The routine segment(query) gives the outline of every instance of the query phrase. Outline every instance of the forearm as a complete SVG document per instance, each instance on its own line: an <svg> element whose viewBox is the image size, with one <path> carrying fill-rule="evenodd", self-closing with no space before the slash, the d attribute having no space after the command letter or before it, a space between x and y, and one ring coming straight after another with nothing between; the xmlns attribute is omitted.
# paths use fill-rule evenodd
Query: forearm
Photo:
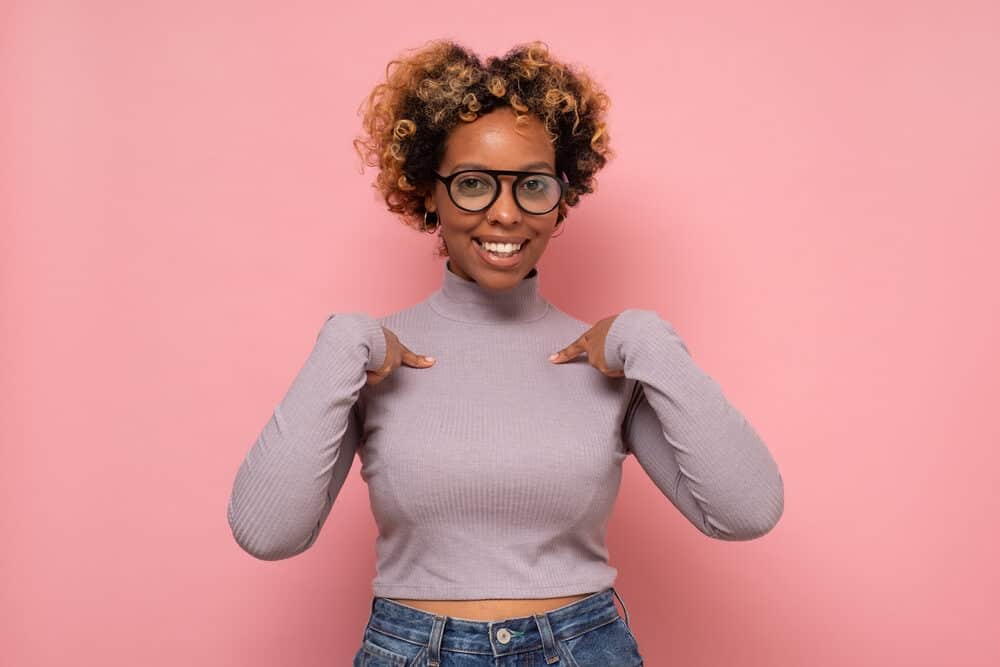
<svg viewBox="0 0 1000 667"><path fill-rule="evenodd" d="M718 383L697 366L674 328L651 310L630 309L619 314L608 333L605 352L608 367L624 371L626 377L641 382L643 397L628 426L629 446L659 489L705 534L721 539L738 540L759 537L774 527L783 512L783 483L778 467L764 442L743 415L728 401Z"/></svg>
<svg viewBox="0 0 1000 667"><path fill-rule="evenodd" d="M244 550L261 559L276 560L297 554L312 544L351 462L340 458L343 451L353 457L360 426L352 416L352 410L366 381L366 370L377 370L383 362L385 354L384 335L377 321L363 313L345 313L331 316L324 324L310 354L239 467L227 508L228 519L235 539Z"/></svg>

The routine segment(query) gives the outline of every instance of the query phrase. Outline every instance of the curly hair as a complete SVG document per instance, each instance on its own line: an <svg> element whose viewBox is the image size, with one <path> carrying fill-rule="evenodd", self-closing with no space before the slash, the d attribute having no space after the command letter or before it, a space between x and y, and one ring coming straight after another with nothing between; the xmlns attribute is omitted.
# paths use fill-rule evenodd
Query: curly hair
<svg viewBox="0 0 1000 667"><path fill-rule="evenodd" d="M425 196L435 184L433 172L443 160L448 133L460 122L471 122L497 108L507 106L514 110L519 125L530 115L540 119L555 150L557 174L564 174L569 186L559 208L559 219L565 218L566 207L576 205L582 194L594 192L596 172L612 157L605 115L611 101L606 93L586 72L553 59L545 42L536 41L515 46L501 58L489 57L484 65L478 56L452 40L433 40L403 57L391 60L386 67L386 80L378 84L361 104L357 113L363 116L363 134L352 142L363 164L380 169L373 186L384 198L390 212L397 213L408 226L422 228ZM437 254L448 256L443 240Z"/></svg>

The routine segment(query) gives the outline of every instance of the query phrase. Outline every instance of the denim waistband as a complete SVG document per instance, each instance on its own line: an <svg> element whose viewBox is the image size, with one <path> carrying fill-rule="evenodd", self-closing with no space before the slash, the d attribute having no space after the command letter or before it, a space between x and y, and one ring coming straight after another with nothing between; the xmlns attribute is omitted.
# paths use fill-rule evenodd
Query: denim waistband
<svg viewBox="0 0 1000 667"><path fill-rule="evenodd" d="M554 639L568 639L620 618L612 594L619 600L625 613L625 621L628 625L628 613L620 596L613 586L571 603L542 613L493 621L477 621L427 612L383 597L374 597L368 626L374 630L423 645L431 646L433 656L443 650L500 655L536 649L541 646L550 646Z"/></svg>

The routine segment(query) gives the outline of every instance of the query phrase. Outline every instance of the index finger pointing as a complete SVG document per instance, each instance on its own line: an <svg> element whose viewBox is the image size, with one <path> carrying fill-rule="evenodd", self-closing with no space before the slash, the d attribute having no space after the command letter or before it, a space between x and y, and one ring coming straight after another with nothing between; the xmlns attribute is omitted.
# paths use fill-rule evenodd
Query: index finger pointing
<svg viewBox="0 0 1000 667"><path fill-rule="evenodd" d="M586 347L583 342L582 337L561 350L550 356L548 360L555 362L562 362L573 358L586 351Z"/></svg>

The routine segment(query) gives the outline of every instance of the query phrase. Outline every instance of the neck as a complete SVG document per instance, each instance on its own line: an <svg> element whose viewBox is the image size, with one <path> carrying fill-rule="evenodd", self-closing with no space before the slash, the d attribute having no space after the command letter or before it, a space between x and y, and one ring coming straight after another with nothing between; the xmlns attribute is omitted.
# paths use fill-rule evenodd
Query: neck
<svg viewBox="0 0 1000 667"><path fill-rule="evenodd" d="M548 311L549 305L539 291L539 273L536 266L514 287L504 290L494 290L483 286L473 280L464 279L451 271L449 259L444 266L444 278L440 289L432 294L429 299L431 306L442 316L459 321L482 324L524 322L540 319Z"/></svg>

